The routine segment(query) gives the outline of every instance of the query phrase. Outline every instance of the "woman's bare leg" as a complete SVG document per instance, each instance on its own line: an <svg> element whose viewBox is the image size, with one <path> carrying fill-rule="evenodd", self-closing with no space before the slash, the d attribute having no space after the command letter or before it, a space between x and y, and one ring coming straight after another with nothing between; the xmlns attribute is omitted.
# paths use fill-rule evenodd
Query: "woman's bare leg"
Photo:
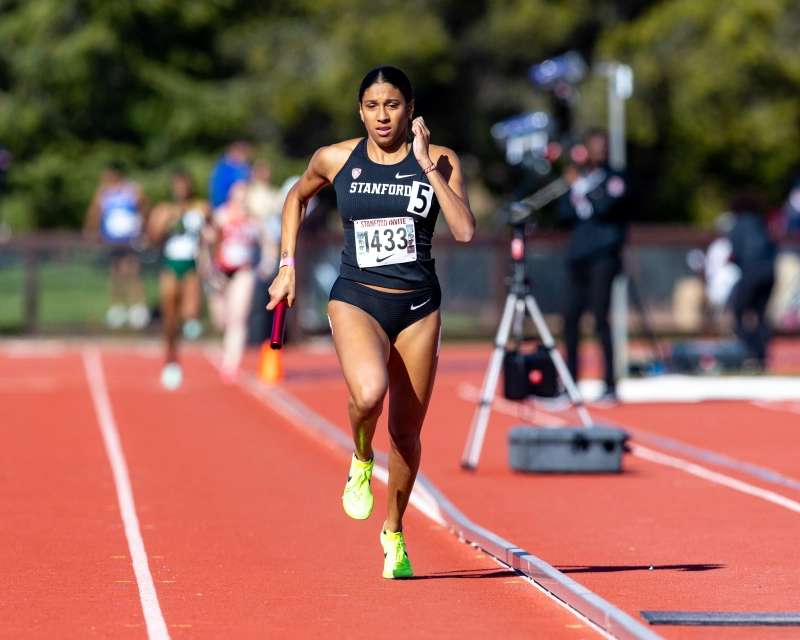
<svg viewBox="0 0 800 640"><path fill-rule="evenodd" d="M182 291L181 316L184 321L199 318L201 305L202 291L200 279L196 271L190 271L183 276L181 289Z"/></svg>
<svg viewBox="0 0 800 640"><path fill-rule="evenodd" d="M241 269L234 274L229 283L226 290L225 311L225 330L223 342L223 349L222 370L227 371L237 371L240 365L245 345L247 334L247 321L251 306L256 277L251 269Z"/></svg>
<svg viewBox="0 0 800 640"><path fill-rule="evenodd" d="M122 282L122 277L120 273L119 259L112 258L109 267L109 273L108 288L111 307L120 304L124 304L124 288Z"/></svg>
<svg viewBox="0 0 800 640"><path fill-rule="evenodd" d="M209 313L215 330L221 333L225 330L226 291L225 288L221 290L214 290L209 293L208 298L208 303Z"/></svg>
<svg viewBox="0 0 800 640"><path fill-rule="evenodd" d="M389 384L387 365L391 346L385 333L376 320L362 309L341 301L331 301L327 307L332 327L334 344L350 394L348 408L356 455L362 461L366 462L373 457L372 441L378 419L382 412L384 400Z"/></svg>
<svg viewBox="0 0 800 640"><path fill-rule="evenodd" d="M136 254L123 256L120 261L120 268L123 278L129 307L135 304L146 304L144 290L140 272L141 270L139 258Z"/></svg>
<svg viewBox="0 0 800 640"><path fill-rule="evenodd" d="M165 269L160 275L159 280L160 304L163 331L166 347L166 359L167 363L177 362L177 337L179 329L179 309L181 301L181 284L176 275L172 272Z"/></svg>
<svg viewBox="0 0 800 640"><path fill-rule="evenodd" d="M421 452L420 432L426 415L433 388L438 360L438 344L440 333L440 314L438 310L403 330L392 345L388 365L390 395L389 404L389 433L391 445L389 455L388 510L386 530L394 532L402 531L402 521L420 464Z"/></svg>

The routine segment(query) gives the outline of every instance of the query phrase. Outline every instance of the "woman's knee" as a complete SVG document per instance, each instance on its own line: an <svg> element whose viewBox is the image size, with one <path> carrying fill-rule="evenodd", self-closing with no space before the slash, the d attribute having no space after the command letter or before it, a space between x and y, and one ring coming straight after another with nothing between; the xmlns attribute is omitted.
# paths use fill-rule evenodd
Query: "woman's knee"
<svg viewBox="0 0 800 640"><path fill-rule="evenodd" d="M387 392L387 387L385 383L370 381L364 381L355 385L351 392L351 402L358 412L366 416L372 416L381 412L385 396Z"/></svg>
<svg viewBox="0 0 800 640"><path fill-rule="evenodd" d="M390 439L392 447L400 453L404 457L408 457L413 456L420 451L421 445L420 432L416 425L412 425L412 428L404 428L403 430L393 429L390 428Z"/></svg>
<svg viewBox="0 0 800 640"><path fill-rule="evenodd" d="M396 449L403 451L415 451L420 445L420 433L422 429L423 418L419 420L409 420L407 416L402 425L392 424L394 422L390 417L389 422L389 438Z"/></svg>

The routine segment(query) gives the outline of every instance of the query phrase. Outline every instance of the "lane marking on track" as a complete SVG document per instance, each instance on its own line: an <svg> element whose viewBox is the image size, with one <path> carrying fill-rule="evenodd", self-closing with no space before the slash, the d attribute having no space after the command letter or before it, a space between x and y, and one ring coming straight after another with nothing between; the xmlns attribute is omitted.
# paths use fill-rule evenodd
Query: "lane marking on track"
<svg viewBox="0 0 800 640"><path fill-rule="evenodd" d="M800 401L782 401L784 402L776 401L771 402L761 401L753 401L750 403L757 407L782 412L800 414Z"/></svg>
<svg viewBox="0 0 800 640"><path fill-rule="evenodd" d="M4 341L0 349L0 353L7 358L29 359L34 358L59 358L66 352L66 345L62 341L54 340L14 340Z"/></svg>
<svg viewBox="0 0 800 640"><path fill-rule="evenodd" d="M86 375L95 411L114 479L121 516L139 592L149 640L169 640L170 636L159 604L138 520L130 478L111 404L110 398L105 380L100 353L96 347L84 348L82 354Z"/></svg>
<svg viewBox="0 0 800 640"><path fill-rule="evenodd" d="M632 434L637 441L707 463L714 464L767 482L798 491L800 491L800 481L783 475L771 469L734 459L722 454L690 445L667 437L657 435L626 425L604 420L603 424L620 428ZM546 428L556 428L570 424L567 420L534 407L536 421L528 419L529 423ZM518 403L498 397L493 400L492 410L521 419L526 419L519 414ZM476 387L464 382L458 388L457 393L462 399L476 403L480 398L480 390Z"/></svg>
<svg viewBox="0 0 800 640"><path fill-rule="evenodd" d="M542 560L470 520L462 513L420 471L409 501L431 519L445 526L462 541L484 550L498 563L521 573L528 580L564 606L574 616L606 637L628 640L663 640L660 636L624 612ZM262 385L252 376L240 376L239 385L279 415L327 446L340 452L351 452L353 442L345 433L282 388ZM388 481L388 470L385 471L386 455L376 450L373 476L384 482ZM210 364L214 367L214 354L207 351L206 356Z"/></svg>
<svg viewBox="0 0 800 640"><path fill-rule="evenodd" d="M35 392L51 392L59 388L60 384L56 378L39 376L40 377L17 377L0 377L0 392L6 393Z"/></svg>
<svg viewBox="0 0 800 640"><path fill-rule="evenodd" d="M696 476L753 496L758 497L800 514L800 502L792 500L774 492L766 490L714 471L707 468L680 458L661 453L638 444L630 443L631 450L636 456L649 461L675 468Z"/></svg>
<svg viewBox="0 0 800 640"><path fill-rule="evenodd" d="M568 420L541 410L537 405L520 404L516 401L511 401L501 397L495 397L492 401L492 410L524 420L532 424L534 417L543 418L541 422L537 420L536 424L544 428L556 428L570 424ZM471 402L479 402L481 398L481 390L470 383L461 383L457 389L457 395L464 400Z"/></svg>

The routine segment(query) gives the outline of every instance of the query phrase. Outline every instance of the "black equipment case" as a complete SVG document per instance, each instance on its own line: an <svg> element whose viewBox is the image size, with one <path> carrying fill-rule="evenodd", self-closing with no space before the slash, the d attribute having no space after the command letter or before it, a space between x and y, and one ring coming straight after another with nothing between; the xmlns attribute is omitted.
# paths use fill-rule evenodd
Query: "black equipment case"
<svg viewBox="0 0 800 640"><path fill-rule="evenodd" d="M513 350L505 352L503 362L504 396L510 400L522 400L532 395L542 397L553 397L559 393L558 380L555 367L546 347L540 345L537 350L531 353L523 353L519 347Z"/></svg>
<svg viewBox="0 0 800 640"><path fill-rule="evenodd" d="M746 356L746 347L739 341L727 341L700 340L696 341L677 342L673 344L671 360L674 373L698 373L711 374L741 370Z"/></svg>

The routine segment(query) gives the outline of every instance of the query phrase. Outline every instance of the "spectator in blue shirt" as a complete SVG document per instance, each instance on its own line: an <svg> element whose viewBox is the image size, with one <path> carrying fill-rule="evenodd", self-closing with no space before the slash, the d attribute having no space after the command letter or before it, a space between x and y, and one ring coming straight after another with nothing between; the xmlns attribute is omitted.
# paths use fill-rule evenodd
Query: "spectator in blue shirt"
<svg viewBox="0 0 800 640"><path fill-rule="evenodd" d="M228 193L232 185L239 181L249 181L251 172L250 158L251 154L251 145L245 141L236 141L231 144L213 167L209 181L209 198L213 208L217 208L227 201Z"/></svg>

